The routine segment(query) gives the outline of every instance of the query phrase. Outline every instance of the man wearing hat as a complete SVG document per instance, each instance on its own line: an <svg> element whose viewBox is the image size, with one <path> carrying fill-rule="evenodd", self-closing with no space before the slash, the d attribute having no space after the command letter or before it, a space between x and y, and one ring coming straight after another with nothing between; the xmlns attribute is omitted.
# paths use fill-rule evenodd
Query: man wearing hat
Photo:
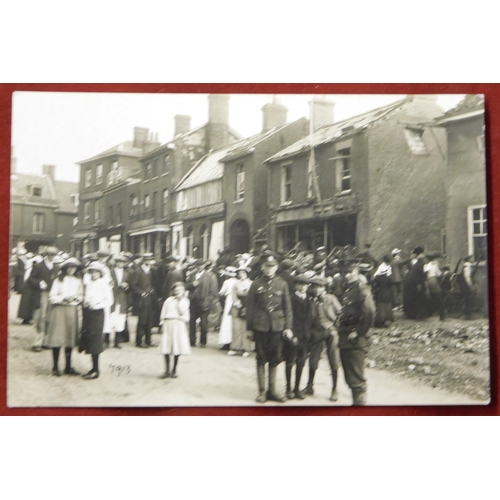
<svg viewBox="0 0 500 500"><path fill-rule="evenodd" d="M286 365L285 369L286 381L286 395L288 399L298 398L304 400L305 396L300 389L300 385L301 375L307 358L308 344L310 336L310 328L311 300L308 296L307 291L311 280L302 274L295 278L294 287L294 293L291 294L291 303L293 314L293 339L284 339L283 355ZM293 391L292 389L292 372L294 364L296 366L295 375L295 383Z"/></svg>
<svg viewBox="0 0 500 500"><path fill-rule="evenodd" d="M208 318L210 311L216 304L219 300L218 295L219 290L217 277L212 271L213 264L211 260L207 260L202 265L199 272L195 276L196 280L191 283L193 291L191 297L190 339L191 346L196 346L196 319L200 318L200 347L204 348L207 342L208 324Z"/></svg>
<svg viewBox="0 0 500 500"><path fill-rule="evenodd" d="M116 267L110 271L113 285L113 291L114 301L111 320L115 332L114 347L116 348L120 348L120 342L125 340L124 336L126 329L128 302L128 294L130 287L130 278L128 269L125 267L128 263L128 259L125 255L121 254L115 258Z"/></svg>
<svg viewBox="0 0 500 500"><path fill-rule="evenodd" d="M152 253L147 253L143 255L143 263L134 274L133 282L130 285L132 291L136 293L138 297L138 317L136 339L136 346L142 348L152 347L151 336L151 331L153 324L153 301L155 298L153 284L153 278L152 265L154 262L154 257ZM142 342L145 337L145 344Z"/></svg>
<svg viewBox="0 0 500 500"><path fill-rule="evenodd" d="M162 297L163 301L172 295L172 287L174 283L181 282L185 282L185 277L181 269L181 263L178 257L171 256L166 259L167 273L165 278L162 284Z"/></svg>
<svg viewBox="0 0 500 500"><path fill-rule="evenodd" d="M364 371L369 342L369 330L373 322L375 314L375 304L369 287L360 279L359 266L359 259L347 259L341 262L342 271L345 278L344 292L340 301L342 308L339 315L338 324L340 357L346 382L352 391L353 399L353 405L366 405L367 382Z"/></svg>
<svg viewBox="0 0 500 500"><path fill-rule="evenodd" d="M391 253L392 261L391 259L392 274L391 276L394 289L394 305L401 306L402 302L401 291L401 287L403 279L403 261L401 257L402 251L398 248L394 248Z"/></svg>
<svg viewBox="0 0 500 500"><path fill-rule="evenodd" d="M27 283L34 291L33 298L35 310L33 319L36 333L35 342L32 349L36 352L41 352L47 328L49 300L49 293L58 272L58 267L54 263L54 259L58 252L56 247L50 246L45 248L43 261L34 265Z"/></svg>
<svg viewBox="0 0 500 500"><path fill-rule="evenodd" d="M281 278L276 275L279 263L273 255L268 255L261 264L262 276L252 283L247 300L247 329L253 332L257 354L257 370L259 394L256 401L263 404L266 400L283 402L287 399L276 392L276 378L277 366L281 362L283 341L284 336L289 339L293 338L292 328L293 324L293 316L289 291L287 283ZM266 389L265 367L267 363L269 367L269 384L267 394Z"/></svg>
<svg viewBox="0 0 500 500"><path fill-rule="evenodd" d="M337 390L337 371L340 366L340 358L338 346L338 333L336 325L337 317L341 309L341 305L336 297L326 292L327 282L326 278L316 277L311 278L313 300L311 304L311 332L309 342L310 357L309 360L309 378L307 386L302 393L305 395L314 395L314 389L313 388L315 373L318 367L320 356L323 349L325 347L331 371L332 381L332 389L330 397L330 401L337 401L338 397Z"/></svg>
<svg viewBox="0 0 500 500"><path fill-rule="evenodd" d="M423 257L424 251L424 247L418 246L412 249L410 261L408 265L408 271L404 278L403 285L403 308L405 315L408 319L420 319L426 316L427 305L425 281L426 277L424 269L425 262Z"/></svg>

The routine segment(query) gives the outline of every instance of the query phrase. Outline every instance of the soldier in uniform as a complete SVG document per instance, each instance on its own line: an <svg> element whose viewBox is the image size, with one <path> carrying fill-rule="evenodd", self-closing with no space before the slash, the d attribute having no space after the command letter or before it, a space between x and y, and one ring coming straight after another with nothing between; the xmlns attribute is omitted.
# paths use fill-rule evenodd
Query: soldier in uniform
<svg viewBox="0 0 500 500"><path fill-rule="evenodd" d="M365 362L369 344L369 331L375 315L375 304L369 287L360 279L359 266L359 260L353 259L347 259L342 262L343 273L345 277L345 286L341 301L342 308L339 315L338 326L340 356L346 382L352 391L353 399L353 405L366 405L367 383L364 372Z"/></svg>
<svg viewBox="0 0 500 500"><path fill-rule="evenodd" d="M276 389L276 380L277 366L281 362L283 341L284 336L289 339L293 338L292 326L293 322L293 317L289 290L286 281L276 275L279 263L273 255L268 255L261 264L262 276L252 283L247 300L247 329L253 332L256 350L258 384L259 394L256 401L263 404L266 400L281 402L285 402L286 398L277 394ZM269 386L267 394L265 388L265 364L269 364Z"/></svg>

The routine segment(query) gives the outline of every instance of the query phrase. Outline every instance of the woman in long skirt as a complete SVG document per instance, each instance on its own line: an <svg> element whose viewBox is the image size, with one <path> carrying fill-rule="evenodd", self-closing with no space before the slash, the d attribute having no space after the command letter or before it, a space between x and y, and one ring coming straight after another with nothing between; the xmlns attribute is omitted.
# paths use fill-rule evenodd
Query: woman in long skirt
<svg viewBox="0 0 500 500"><path fill-rule="evenodd" d="M252 349L252 341L248 338L250 334L246 327L246 303L248 292L252 283L248 277L250 269L246 267L240 267L237 271L237 280L233 288L232 312L233 322L232 326L233 338L231 345L232 350L227 353L240 354L244 357L247 357Z"/></svg>
<svg viewBox="0 0 500 500"><path fill-rule="evenodd" d="M160 344L160 350L165 357L166 371L160 378L177 378L177 368L179 356L184 355L189 355L191 351L188 331L188 327L190 319L190 301L186 296L185 284L182 282L177 282L172 285L172 296L168 297L164 303L160 315L160 326L162 329L162 338ZM170 370L170 356L174 355L174 363L172 373Z"/></svg>
<svg viewBox="0 0 500 500"><path fill-rule="evenodd" d="M73 347L77 345L79 333L79 307L83 300L83 281L74 275L81 263L75 258L70 258L61 264L59 277L53 283L49 295L49 302L52 306L48 322L46 344L52 348L53 358L53 375L61 376L58 365L60 350L65 349L66 364L64 374L71 375L80 375L71 365L71 356Z"/></svg>
<svg viewBox="0 0 500 500"><path fill-rule="evenodd" d="M90 275L90 279L85 286L84 294L83 323L82 333L79 348L79 352L85 352L92 356L92 369L82 377L89 380L98 378L99 374L99 354L103 352L103 334L105 309L110 307L113 303L113 294L107 279L103 279L104 273L104 266L98 262L93 262L88 266L87 271Z"/></svg>
<svg viewBox="0 0 500 500"><path fill-rule="evenodd" d="M236 276L236 267L229 266L224 270L224 274L228 277L223 283L219 292L219 296L224 299L224 309L222 315L222 319L219 331L218 344L222 344L222 350L227 350L226 345L228 348L232 341L232 317L231 313L233 302L233 296L232 291L234 286L237 281ZM232 352L233 351L229 351L228 354Z"/></svg>

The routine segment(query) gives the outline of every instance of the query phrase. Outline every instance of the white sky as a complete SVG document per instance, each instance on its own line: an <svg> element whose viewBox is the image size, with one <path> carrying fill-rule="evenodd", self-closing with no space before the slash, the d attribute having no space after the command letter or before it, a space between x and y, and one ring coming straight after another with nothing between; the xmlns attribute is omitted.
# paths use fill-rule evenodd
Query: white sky
<svg viewBox="0 0 500 500"><path fill-rule="evenodd" d="M133 127L138 126L145 127L158 134L159 140L162 144L173 138L174 130L174 115L185 114L192 116L191 124L193 128L206 122L208 118L208 105L207 94L145 94L89 93L17 92L13 96L12 142L19 172L41 173L42 164L56 164L56 178L60 180L79 181L79 166L75 163L95 155L124 141L133 139ZM266 94L231 94L229 125L244 137L260 132L262 127L262 106L272 98ZM335 122L400 99L402 95L338 95L326 96L335 102ZM308 105L311 95L281 94L278 100L289 108L288 121L293 121L303 116L308 117ZM439 102L445 111L452 107L464 96L460 94L439 96Z"/></svg>

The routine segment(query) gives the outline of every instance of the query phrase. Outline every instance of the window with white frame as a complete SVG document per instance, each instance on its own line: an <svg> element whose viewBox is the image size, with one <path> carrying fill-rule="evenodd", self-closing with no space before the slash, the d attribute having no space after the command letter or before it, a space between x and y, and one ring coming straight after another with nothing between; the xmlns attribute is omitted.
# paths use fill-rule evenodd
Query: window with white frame
<svg viewBox="0 0 500 500"><path fill-rule="evenodd" d="M44 232L45 230L44 226L45 218L43 213L34 213L33 216L33 233L37 233L39 234Z"/></svg>
<svg viewBox="0 0 500 500"><path fill-rule="evenodd" d="M336 168L336 193L349 192L351 189L351 167L350 148L346 148L338 151L339 156L335 158Z"/></svg>
<svg viewBox="0 0 500 500"><path fill-rule="evenodd" d="M243 163L239 163L236 167L236 200L243 200L244 198L245 186L245 176L244 165Z"/></svg>
<svg viewBox="0 0 500 500"><path fill-rule="evenodd" d="M477 261L485 261L487 257L487 210L486 205L476 205L468 207L468 222L469 254L474 255Z"/></svg>
<svg viewBox="0 0 500 500"><path fill-rule="evenodd" d="M92 171L91 167L87 167L85 171L85 187L87 187L91 186L92 176Z"/></svg>
<svg viewBox="0 0 500 500"><path fill-rule="evenodd" d="M101 215L101 200L95 200L94 205L94 220L95 222L100 221Z"/></svg>
<svg viewBox="0 0 500 500"><path fill-rule="evenodd" d="M138 205L139 203L138 196L134 194L130 196L130 216L132 217L137 215L138 211Z"/></svg>
<svg viewBox="0 0 500 500"><path fill-rule="evenodd" d="M170 159L169 155L167 155L164 157L163 164L163 174L167 174L169 172L170 168Z"/></svg>
<svg viewBox="0 0 500 500"><path fill-rule="evenodd" d="M152 168L151 163L147 163L146 166L146 179L150 179L151 178Z"/></svg>
<svg viewBox="0 0 500 500"><path fill-rule="evenodd" d="M89 203L88 201L83 204L83 216L84 222L89 222L90 220L90 201Z"/></svg>
<svg viewBox="0 0 500 500"><path fill-rule="evenodd" d="M424 128L410 128L408 127L404 129L404 134L408 145L412 154L417 155L429 155L426 144L423 138Z"/></svg>
<svg viewBox="0 0 500 500"><path fill-rule="evenodd" d="M149 209L151 205L151 198L149 194L146 194L144 198L144 211L150 210Z"/></svg>
<svg viewBox="0 0 500 500"><path fill-rule="evenodd" d="M42 195L42 188L40 187L33 187L32 190L32 196L39 197L43 196Z"/></svg>
<svg viewBox="0 0 500 500"><path fill-rule="evenodd" d="M288 164L281 167L281 204L287 203L291 203L292 199L292 164Z"/></svg>
<svg viewBox="0 0 500 500"><path fill-rule="evenodd" d="M202 257L204 260L208 259L209 241L209 232L208 227L207 225L203 225L200 236L201 236L202 253Z"/></svg>
<svg viewBox="0 0 500 500"><path fill-rule="evenodd" d="M96 184L101 184L103 179L103 164L99 164L96 168Z"/></svg>
<svg viewBox="0 0 500 500"><path fill-rule="evenodd" d="M168 215L168 207L169 191L168 189L164 189L163 192L163 198L162 211L162 215L163 217L167 217Z"/></svg>

